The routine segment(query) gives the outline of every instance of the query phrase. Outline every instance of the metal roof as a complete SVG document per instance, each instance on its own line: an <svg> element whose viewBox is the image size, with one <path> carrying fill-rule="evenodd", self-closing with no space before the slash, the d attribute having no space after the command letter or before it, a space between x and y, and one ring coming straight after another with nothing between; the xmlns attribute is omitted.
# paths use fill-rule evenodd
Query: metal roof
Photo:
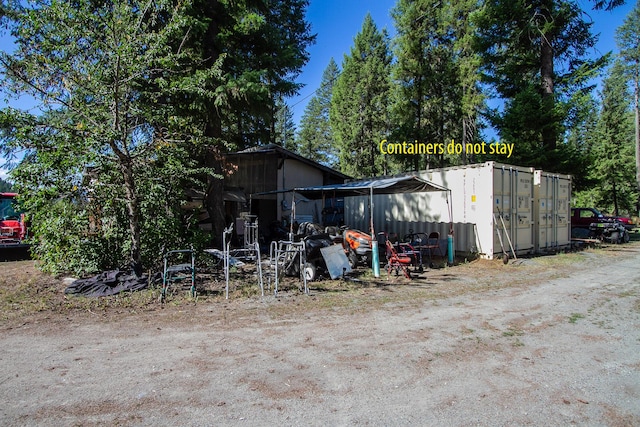
<svg viewBox="0 0 640 427"><path fill-rule="evenodd" d="M310 199L320 199L324 195L328 195L341 197L356 196L375 194L388 194L418 192L449 191L447 188L423 179L417 176L403 176L405 177L385 178L375 178L357 181L353 181L342 184L336 184L321 186L306 187L294 188L294 192Z"/></svg>
<svg viewBox="0 0 640 427"><path fill-rule="evenodd" d="M286 158L291 158L310 165L319 169L340 179L349 179L350 177L332 168L302 156L277 144L272 143L264 145L251 147L240 151L227 154L230 156L244 156L254 154L277 154Z"/></svg>

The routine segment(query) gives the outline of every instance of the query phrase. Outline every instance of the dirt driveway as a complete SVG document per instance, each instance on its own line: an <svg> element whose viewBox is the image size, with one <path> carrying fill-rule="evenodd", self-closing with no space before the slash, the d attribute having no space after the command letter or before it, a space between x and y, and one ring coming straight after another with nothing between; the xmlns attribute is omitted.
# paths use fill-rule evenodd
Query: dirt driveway
<svg viewBox="0 0 640 427"><path fill-rule="evenodd" d="M618 247L523 260L505 266L498 262L478 261L450 268L428 271L412 283L403 278L333 287L312 286L310 295L302 295L294 289L274 297L232 295L229 301L214 295L196 303L168 304L161 309L155 301L137 306L98 303L83 309L66 307L73 304L60 296L64 285L36 273L31 262L5 263L0 286L6 287L28 275L30 287L38 286L42 300L5 302L0 339L0 425L111 426L220 426L431 425L462 426L567 425L640 426L640 241ZM21 304L41 304L40 308L20 314Z"/></svg>

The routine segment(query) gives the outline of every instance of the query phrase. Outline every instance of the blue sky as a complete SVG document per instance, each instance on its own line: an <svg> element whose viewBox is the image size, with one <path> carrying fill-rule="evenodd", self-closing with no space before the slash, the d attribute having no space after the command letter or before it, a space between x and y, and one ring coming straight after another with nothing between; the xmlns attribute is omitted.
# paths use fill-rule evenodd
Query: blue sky
<svg viewBox="0 0 640 427"><path fill-rule="evenodd" d="M300 91L300 95L292 98L288 101L294 112L294 122L298 123L313 92L319 87L323 72L332 57L341 69L344 54L349 53L356 35L361 29L365 17L369 12L379 29L385 28L392 36L395 32L391 15L391 9L395 6L396 0L378 0L374 1L354 0L311 0L307 12L307 19L311 25L312 33L316 34L316 43L308 49L311 57L297 81L305 85Z"/></svg>
<svg viewBox="0 0 640 427"><path fill-rule="evenodd" d="M290 98L288 102L294 113L294 122L298 125L306 105L321 81L322 74L332 56L341 68L344 54L349 52L356 34L360 31L366 14L370 13L378 28L386 28L392 37L395 32L390 12L396 2L395 0L311 0L307 13L307 20L311 23L313 33L317 34L316 43L309 48L310 59L296 81L305 85L297 96ZM594 55L603 54L616 48L614 36L616 31L635 4L632 0L611 12L591 11L591 1L579 0L579 3L594 23L593 32L601 35ZM11 49L10 38L0 36L0 49L4 50ZM18 108L26 108L33 107L26 100L12 101L9 103ZM4 99L0 99L0 108L7 105ZM0 177L5 177L4 171L0 170ZM0 167L3 162L0 158Z"/></svg>

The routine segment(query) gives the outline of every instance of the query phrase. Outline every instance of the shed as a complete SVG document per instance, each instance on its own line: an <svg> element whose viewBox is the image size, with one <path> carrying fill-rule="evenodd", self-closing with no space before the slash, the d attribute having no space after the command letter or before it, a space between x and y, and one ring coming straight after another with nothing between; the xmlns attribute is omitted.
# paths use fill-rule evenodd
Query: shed
<svg viewBox="0 0 640 427"><path fill-rule="evenodd" d="M236 218L244 211L258 216L263 234L269 235L268 225L277 222L288 221L291 215L292 203L292 194L284 190L297 187L318 186L341 183L350 177L331 168L299 155L276 144L266 144L226 155L229 170L225 179L225 189L234 189L234 194L238 195L243 194L247 202L252 194L261 194L252 198L250 213L248 203L228 200L224 203L227 217ZM323 207L320 201L298 202L297 215L320 223Z"/></svg>

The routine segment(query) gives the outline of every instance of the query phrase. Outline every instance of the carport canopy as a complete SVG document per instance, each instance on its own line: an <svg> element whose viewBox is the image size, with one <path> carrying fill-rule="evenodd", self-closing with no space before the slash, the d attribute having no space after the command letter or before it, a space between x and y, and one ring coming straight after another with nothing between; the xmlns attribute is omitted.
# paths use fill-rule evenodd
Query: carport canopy
<svg viewBox="0 0 640 427"><path fill-rule="evenodd" d="M294 188L294 192L312 200L320 199L327 195L334 197L365 196L375 194L386 194L439 191L450 191L446 188L416 176L406 176L404 177L383 178L354 181L341 184L335 184L322 186L302 187Z"/></svg>
<svg viewBox="0 0 640 427"><path fill-rule="evenodd" d="M376 194L387 194L442 191L447 192L447 200L449 207L450 223L452 220L452 215L449 196L451 191L447 188L423 179L414 175L409 176L372 179L348 182L341 184L335 184L322 186L294 188L294 210L295 208L295 195L299 194L311 200L323 199L327 196L334 197L369 196L370 230L372 238L372 247L373 253L372 265L375 277L379 277L378 250L373 218L373 196Z"/></svg>

